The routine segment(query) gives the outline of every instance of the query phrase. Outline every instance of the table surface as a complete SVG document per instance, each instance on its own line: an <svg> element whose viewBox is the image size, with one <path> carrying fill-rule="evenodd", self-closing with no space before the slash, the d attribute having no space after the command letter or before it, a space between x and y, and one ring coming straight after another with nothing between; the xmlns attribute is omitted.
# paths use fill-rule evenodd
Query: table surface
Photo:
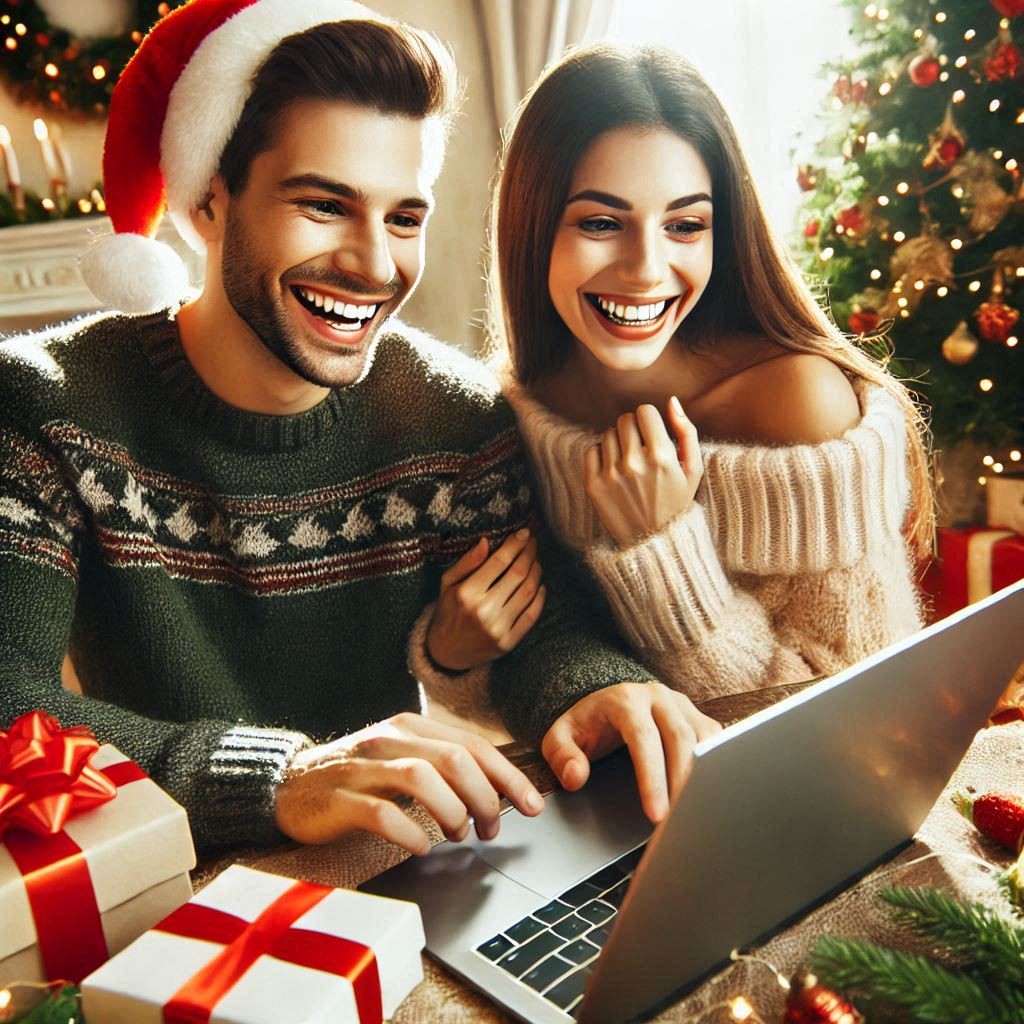
<svg viewBox="0 0 1024 1024"><path fill-rule="evenodd" d="M935 885L963 898L995 904L999 898L992 872L981 866L979 858L1003 869L1013 858L977 834L973 827L957 813L949 796L957 790L1015 789L1024 793L1024 721L982 729L912 844L852 887L769 940L758 952L787 975L805 968L815 941L825 934L865 938L906 948L907 936L898 934L876 897L879 891L892 885ZM360 832L328 847L281 846L273 849L234 851L231 855L201 864L192 877L198 889L231 863L329 885L353 887L406 858L404 852L374 836ZM739 994L746 997L763 1020L781 1020L785 996L768 967L743 961L726 968L652 1019L660 1024L706 1021L715 1024L730 1019L724 1004ZM424 957L425 978L393 1017L396 1024L505 1024L513 1019L429 958ZM700 706L708 714L727 725L810 685L810 681L721 698ZM503 749L545 793L554 790L556 783L537 753L510 743ZM438 842L442 838L436 826L417 806L409 810Z"/></svg>

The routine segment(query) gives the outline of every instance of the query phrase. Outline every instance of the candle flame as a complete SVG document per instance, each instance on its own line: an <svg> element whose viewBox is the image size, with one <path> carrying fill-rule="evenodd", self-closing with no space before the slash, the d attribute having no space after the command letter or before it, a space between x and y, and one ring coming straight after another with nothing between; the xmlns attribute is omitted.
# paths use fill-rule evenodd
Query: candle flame
<svg viewBox="0 0 1024 1024"><path fill-rule="evenodd" d="M33 123L33 128L36 139L42 141L48 138L49 133L46 124L41 118L36 118Z"/></svg>

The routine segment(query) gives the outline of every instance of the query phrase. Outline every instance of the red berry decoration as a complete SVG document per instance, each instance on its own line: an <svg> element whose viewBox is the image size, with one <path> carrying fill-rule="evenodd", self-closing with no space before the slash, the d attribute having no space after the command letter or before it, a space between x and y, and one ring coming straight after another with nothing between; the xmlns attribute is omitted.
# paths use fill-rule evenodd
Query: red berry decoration
<svg viewBox="0 0 1024 1024"><path fill-rule="evenodd" d="M834 992L819 984L817 979L812 973L802 977L796 976L791 981L782 1024L863 1024L864 1019L854 1006Z"/></svg>
<svg viewBox="0 0 1024 1024"><path fill-rule="evenodd" d="M881 319L878 313L873 310L865 310L857 308L851 314L848 321L849 330L854 334L862 336L875 331L879 326Z"/></svg>
<svg viewBox="0 0 1024 1024"><path fill-rule="evenodd" d="M816 237L818 235L820 228L820 224L818 220L812 219L805 224L804 231L804 235L809 239Z"/></svg>
<svg viewBox="0 0 1024 1024"><path fill-rule="evenodd" d="M857 103L862 103L866 100L868 91L868 83L867 79L861 79L853 83L850 94L852 102Z"/></svg>
<svg viewBox="0 0 1024 1024"><path fill-rule="evenodd" d="M1016 309L1000 301L989 301L981 304L975 312L974 317L978 332L984 340L1001 344L1006 342L1021 314Z"/></svg>
<svg viewBox="0 0 1024 1024"><path fill-rule="evenodd" d="M929 53L921 53L912 59L908 67L908 75L912 83L921 88L927 88L933 85L938 81L941 71L941 66L936 57Z"/></svg>
<svg viewBox="0 0 1024 1024"><path fill-rule="evenodd" d="M984 62L985 73L989 81L996 81L1015 78L1019 73L1022 61L1020 49L1013 42L1005 42L996 46L989 57Z"/></svg>
<svg viewBox="0 0 1024 1024"><path fill-rule="evenodd" d="M1024 13L1024 0L991 0L992 4L996 11L1005 17L1010 18L1014 18Z"/></svg>
<svg viewBox="0 0 1024 1024"><path fill-rule="evenodd" d="M1024 845L1024 800L1013 794L994 791L975 798L960 792L953 798L957 809L985 835L1018 855Z"/></svg>
<svg viewBox="0 0 1024 1024"><path fill-rule="evenodd" d="M805 192L813 190L816 186L817 182L817 173L811 165L798 166L796 180L800 189Z"/></svg>
<svg viewBox="0 0 1024 1024"><path fill-rule="evenodd" d="M837 227L842 229L842 233L854 235L864 227L864 215L859 205L854 205L843 210L836 214L835 222Z"/></svg>

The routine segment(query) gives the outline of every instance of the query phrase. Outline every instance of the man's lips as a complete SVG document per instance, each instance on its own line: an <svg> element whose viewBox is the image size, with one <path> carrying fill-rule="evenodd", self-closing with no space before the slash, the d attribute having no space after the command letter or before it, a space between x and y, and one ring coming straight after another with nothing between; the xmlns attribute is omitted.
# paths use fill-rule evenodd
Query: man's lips
<svg viewBox="0 0 1024 1024"><path fill-rule="evenodd" d="M333 308L327 309L326 297L321 305L310 299L311 290L303 286L291 286L290 291L299 309L299 314L316 334L330 344L354 347L362 343L375 319L382 319L384 303L352 303L340 302L330 303ZM354 316L345 315L354 312Z"/></svg>

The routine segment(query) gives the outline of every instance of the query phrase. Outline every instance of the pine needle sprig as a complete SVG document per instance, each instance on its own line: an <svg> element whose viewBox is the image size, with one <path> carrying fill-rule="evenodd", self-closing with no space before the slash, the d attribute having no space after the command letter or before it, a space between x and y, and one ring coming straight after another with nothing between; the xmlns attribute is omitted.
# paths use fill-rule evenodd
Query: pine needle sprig
<svg viewBox="0 0 1024 1024"><path fill-rule="evenodd" d="M939 946L943 952L969 962L978 972L1011 985L1024 986L1024 928L1017 927L989 908L977 903L964 904L937 890L920 887L895 887L882 893L880 897L895 908L895 919L908 925L918 934Z"/></svg>
<svg viewBox="0 0 1024 1024"><path fill-rule="evenodd" d="M914 1019L925 1024L1019 1024L1024 1006L1024 996L1005 990L995 992L977 979L962 971L950 971L925 957L875 946L870 942L824 938L818 942L811 957L812 969L830 988L845 992L863 990L877 998L912 1011Z"/></svg>

